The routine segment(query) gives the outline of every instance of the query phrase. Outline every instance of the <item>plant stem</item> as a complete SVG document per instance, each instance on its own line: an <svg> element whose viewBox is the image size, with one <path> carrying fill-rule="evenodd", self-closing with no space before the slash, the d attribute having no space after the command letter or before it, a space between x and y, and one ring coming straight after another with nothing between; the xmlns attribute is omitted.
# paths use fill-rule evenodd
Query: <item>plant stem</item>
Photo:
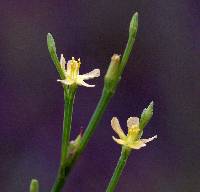
<svg viewBox="0 0 200 192"><path fill-rule="evenodd" d="M51 192L59 192L63 186L65 182L66 177L65 164L67 156L69 143L70 139L71 125L72 120L73 106L76 90L77 87L76 86L72 86L66 91L64 91L64 112L63 129L62 138L61 153L61 157L60 164L58 172L57 177L53 186L51 190Z"/></svg>
<svg viewBox="0 0 200 192"><path fill-rule="evenodd" d="M70 87L67 92L68 93L64 92L64 112L63 129L62 139L61 154L61 163L62 165L65 161L67 156L67 150L69 143L70 139L71 125L72 120L73 108L74 99L76 91L76 87Z"/></svg>
<svg viewBox="0 0 200 192"><path fill-rule="evenodd" d="M138 23L138 13L135 13L131 20L129 31L129 36L127 44L121 61L118 75L113 79L115 80L105 78L103 92L102 90L102 95L95 110L85 131L81 140L80 145L77 150L75 154L66 159L67 153L67 149L69 142L69 138L71 127L73 99L66 102L65 103L64 123L63 130L62 146L61 155L61 161L57 177L54 185L52 188L51 192L60 192L60 191L64 184L67 176L68 176L72 168L76 161L84 150L86 146L90 139L103 115L104 112L111 98L114 94L116 90L117 86L120 81L122 73L125 67L131 52L135 39L137 31ZM55 42L51 34L47 34L47 40L48 48L52 59L60 75L61 79L63 79L64 75L60 67L58 58L56 53L56 49ZM65 95L68 91L64 85L64 89Z"/></svg>
<svg viewBox="0 0 200 192"><path fill-rule="evenodd" d="M66 177L70 172L75 163L81 154L84 150L91 137L95 130L105 111L107 106L115 92L118 84L119 84L121 77L121 76L126 65L134 44L138 26L138 13L136 12L133 16L130 23L129 32L129 36L125 50L121 61L120 64L119 74L115 80L110 80L106 78L104 80L104 86L101 97L95 110L86 129L82 138L81 141L80 145L77 151L74 155L70 160L66 162L65 169L66 173L65 171Z"/></svg>
<svg viewBox="0 0 200 192"><path fill-rule="evenodd" d="M74 165L76 161L84 150L91 137L94 132L97 125L101 119L106 108L113 94L113 93L109 91L104 87L102 94L102 95L95 110L85 131L82 138L81 137L81 142L79 147L77 151L71 159L68 159L63 167L65 168L65 177L67 177L71 171L71 170ZM51 191L54 192L59 192L57 191Z"/></svg>
<svg viewBox="0 0 200 192"><path fill-rule="evenodd" d="M121 154L116 167L113 174L108 186L106 190L106 192L113 192L115 189L118 183L119 179L126 164L126 162L129 156L130 152L131 151L127 148L122 147L122 149Z"/></svg>
<svg viewBox="0 0 200 192"><path fill-rule="evenodd" d="M80 155L84 150L96 127L98 123L101 119L106 108L113 94L113 93L108 90L104 87L102 94L102 95L94 113L91 118L91 119L81 140L81 143L79 149L75 155L71 160L70 162L68 161L63 161L60 166L56 180L51 192L60 192L65 182L65 181L71 170L71 169L76 161ZM64 136L64 131L63 134Z"/></svg>
<svg viewBox="0 0 200 192"><path fill-rule="evenodd" d="M102 95L99 101L95 111L94 112L86 129L83 135L80 146L80 150L78 152L79 154L83 152L81 151L85 151L84 150L91 137L94 132L97 125L100 121L107 106L113 94L113 93L105 88L103 89Z"/></svg>

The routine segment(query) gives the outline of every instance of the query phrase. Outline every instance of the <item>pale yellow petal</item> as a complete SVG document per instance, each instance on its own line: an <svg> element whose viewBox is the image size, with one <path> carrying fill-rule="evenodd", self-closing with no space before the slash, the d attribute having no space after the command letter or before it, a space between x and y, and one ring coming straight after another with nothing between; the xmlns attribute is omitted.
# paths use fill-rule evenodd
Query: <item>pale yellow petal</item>
<svg viewBox="0 0 200 192"><path fill-rule="evenodd" d="M121 145L125 145L125 141L121 139L118 139L113 136L112 135L113 140L119 144Z"/></svg>
<svg viewBox="0 0 200 192"><path fill-rule="evenodd" d="M140 140L136 141L135 142L131 144L127 144L127 146L133 149L139 149L146 146L146 144Z"/></svg>
<svg viewBox="0 0 200 192"><path fill-rule="evenodd" d="M71 76L72 72L72 64L70 59L67 63L67 68L66 72L67 76Z"/></svg>
<svg viewBox="0 0 200 192"><path fill-rule="evenodd" d="M61 68L65 70L65 67L66 61L63 55L64 54L61 54L60 61Z"/></svg>
<svg viewBox="0 0 200 192"><path fill-rule="evenodd" d="M93 78L101 76L100 75L100 70L98 69L94 69L94 70L88 73L82 75L78 75L84 80L93 79Z"/></svg>
<svg viewBox="0 0 200 192"><path fill-rule="evenodd" d="M119 121L116 117L113 117L111 121L111 125L113 130L117 133L121 140L122 139L126 138L126 136L121 128Z"/></svg>
<svg viewBox="0 0 200 192"><path fill-rule="evenodd" d="M147 143L151 141L152 141L157 138L157 135L156 135L152 137L147 139L141 139L142 142Z"/></svg>
<svg viewBox="0 0 200 192"><path fill-rule="evenodd" d="M76 81L77 84L82 86L89 87L95 87L95 85L91 85L83 81L83 79L81 79L78 75L78 77Z"/></svg>
<svg viewBox="0 0 200 192"><path fill-rule="evenodd" d="M71 81L67 81L66 79L64 80L59 80L58 78L57 82L60 82L65 85L71 85L75 82Z"/></svg>
<svg viewBox="0 0 200 192"><path fill-rule="evenodd" d="M130 128L135 128L139 127L139 118L137 117L129 117L127 121L127 127Z"/></svg>

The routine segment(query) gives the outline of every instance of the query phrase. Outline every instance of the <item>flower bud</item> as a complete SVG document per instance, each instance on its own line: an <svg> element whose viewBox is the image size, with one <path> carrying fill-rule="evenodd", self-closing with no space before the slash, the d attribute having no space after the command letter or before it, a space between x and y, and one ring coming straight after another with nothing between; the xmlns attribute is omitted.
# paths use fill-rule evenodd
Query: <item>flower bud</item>
<svg viewBox="0 0 200 192"><path fill-rule="evenodd" d="M130 37L135 38L138 28L138 12L136 12L133 16L130 23L129 32L129 36L132 36Z"/></svg>
<svg viewBox="0 0 200 192"><path fill-rule="evenodd" d="M105 80L114 80L118 77L119 73L120 59L120 55L116 54L115 54L111 57L111 61L106 74L105 76Z"/></svg>
<svg viewBox="0 0 200 192"><path fill-rule="evenodd" d="M30 188L30 192L39 192L39 184L38 180L34 179L31 180Z"/></svg>
<svg viewBox="0 0 200 192"><path fill-rule="evenodd" d="M140 130L142 131L147 124L148 124L151 119L153 115L153 101L152 101L147 108L144 109L141 115L140 122Z"/></svg>

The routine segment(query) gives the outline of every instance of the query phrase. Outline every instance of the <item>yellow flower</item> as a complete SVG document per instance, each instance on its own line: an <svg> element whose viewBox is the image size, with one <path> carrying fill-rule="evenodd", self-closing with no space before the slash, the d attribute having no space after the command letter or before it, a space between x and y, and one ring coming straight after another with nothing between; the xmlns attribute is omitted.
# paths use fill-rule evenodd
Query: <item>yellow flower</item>
<svg viewBox="0 0 200 192"><path fill-rule="evenodd" d="M115 117L113 117L111 121L111 125L114 131L118 134L119 138L120 139L115 138L114 136L112 137L114 141L121 145L134 149L139 149L146 146L146 142L147 143L157 138L157 135L154 136L150 138L146 139L140 139L139 133L140 135L139 122L139 118L137 117L132 117L128 118L127 123L128 130L128 134L126 136L125 134L121 128L121 127L117 118Z"/></svg>
<svg viewBox="0 0 200 192"><path fill-rule="evenodd" d="M75 59L73 56L72 59L67 62L67 70L66 67L66 61L63 55L64 54L61 54L60 63L62 69L65 75L65 79L63 80L56 80L66 85L70 85L75 84L84 86L89 87L93 87L96 85L91 85L84 82L84 80L92 79L100 76L100 71L99 69L95 69L92 71L88 73L81 75L79 75L79 70L81 62L80 59L76 60Z"/></svg>

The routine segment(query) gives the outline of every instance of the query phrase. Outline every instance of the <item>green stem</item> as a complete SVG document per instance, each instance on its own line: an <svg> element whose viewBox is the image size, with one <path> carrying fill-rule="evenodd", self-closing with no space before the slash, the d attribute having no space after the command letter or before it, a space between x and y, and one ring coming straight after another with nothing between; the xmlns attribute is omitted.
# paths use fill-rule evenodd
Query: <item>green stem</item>
<svg viewBox="0 0 200 192"><path fill-rule="evenodd" d="M111 98L114 93L110 91L105 86L103 90L102 95L95 110L85 131L82 138L81 137L81 142L79 147L77 151L72 158L65 162L65 166L64 164L65 169L65 173L66 177L68 176L72 168L76 161L84 150L91 137L94 132L97 125L101 119L106 108Z"/></svg>
<svg viewBox="0 0 200 192"><path fill-rule="evenodd" d="M60 192L65 182L65 181L71 170L71 169L78 158L85 148L95 129L98 123L101 119L106 108L113 94L113 93L104 88L103 91L102 95L94 113L87 127L81 140L81 143L79 149L76 153L73 158L66 161L65 160L63 165L62 163L59 169L58 174L55 183L51 191L52 192Z"/></svg>
<svg viewBox="0 0 200 192"><path fill-rule="evenodd" d="M69 141L69 135L71 127L71 116L72 110L68 109L66 112L64 120L66 119L66 123L63 124L70 127L62 129L64 130L69 130L69 132L63 132L62 147L61 162L57 178L51 192L59 192L63 186L67 177L76 161L84 150L91 137L95 130L97 125L101 119L106 108L111 98L114 94L118 84L121 78L122 73L130 55L135 39L137 31L138 23L138 15L139 14L135 13L132 18L130 25L129 32L129 37L126 48L123 55L122 59L120 63L119 72L114 79L105 78L104 88L102 92L102 95L86 129L82 138L81 137L81 142L76 152L73 156L69 156L68 160L65 160L67 153L67 148ZM48 48L53 61L60 75L61 79L63 79L64 75L60 67L57 55L56 54L56 49L54 40L51 34L48 34L47 37ZM71 103L66 103L65 108L71 104L72 108L73 101L69 102ZM64 86L65 93L68 92Z"/></svg>
<svg viewBox="0 0 200 192"><path fill-rule="evenodd" d="M102 94L102 95L99 101L95 111L92 116L88 125L83 135L80 146L80 150L78 152L79 154L83 152L85 148L96 128L98 123L99 123L110 100L113 94L113 93L105 88L104 87Z"/></svg>
<svg viewBox="0 0 200 192"><path fill-rule="evenodd" d="M124 68L126 65L132 49L134 44L138 26L138 13L136 12L133 16L130 23L129 32L129 36L128 40L122 59L120 63L120 67L118 76L114 80L107 78L104 79L104 87L102 93L102 95L94 112L87 127L81 140L80 146L79 147L77 151L74 155L70 160L66 162L65 169L66 173L65 171L66 177L70 172L75 163L85 148L96 128L103 115L104 112L111 98L114 94L116 90L117 86L120 81Z"/></svg>
<svg viewBox="0 0 200 192"><path fill-rule="evenodd" d="M76 91L76 86L72 86L64 92L64 112L63 129L62 138L61 153L61 157L60 164L58 172L57 177L53 186L51 190L51 192L59 192L63 186L65 182L66 178L65 163L67 161L66 157L67 159L68 148L70 139L71 125L72 119L73 107L74 99Z"/></svg>
<svg viewBox="0 0 200 192"><path fill-rule="evenodd" d="M113 192L115 189L118 183L119 179L126 164L126 162L129 156L130 152L130 150L126 148L123 147L121 153L121 154L116 167L113 174L108 186L106 190L106 192Z"/></svg>
<svg viewBox="0 0 200 192"><path fill-rule="evenodd" d="M53 186L51 190L51 192L60 192L62 188L64 185L66 179L65 172L65 168L62 166L61 166L58 171L58 173L55 181Z"/></svg>
<svg viewBox="0 0 200 192"><path fill-rule="evenodd" d="M67 152L70 139L71 125L72 120L73 108L74 99L76 91L76 87L70 87L67 93L65 91L64 94L64 112L63 129L62 139L61 154L61 163L62 165L65 161L67 156Z"/></svg>

